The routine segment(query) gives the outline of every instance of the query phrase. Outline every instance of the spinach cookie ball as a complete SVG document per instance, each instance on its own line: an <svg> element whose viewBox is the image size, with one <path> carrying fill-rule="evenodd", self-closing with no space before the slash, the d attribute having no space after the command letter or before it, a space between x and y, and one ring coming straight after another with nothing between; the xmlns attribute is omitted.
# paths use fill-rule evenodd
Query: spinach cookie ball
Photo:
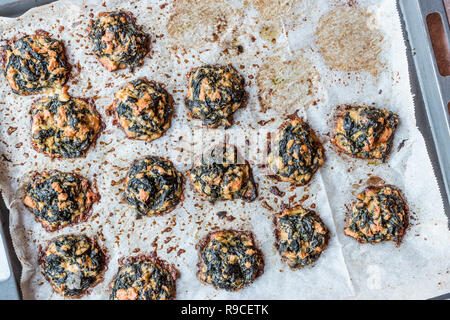
<svg viewBox="0 0 450 320"><path fill-rule="evenodd" d="M392 241L400 245L409 223L409 210L401 190L392 185L381 185L379 186L370 186L357 195L356 199L348 215L347 225L344 231L346 235L354 238L361 243L371 243L373 244L388 241Z"/></svg>
<svg viewBox="0 0 450 320"><path fill-rule="evenodd" d="M290 207L275 215L273 220L275 229L276 247L283 260L293 269L299 269L313 264L318 260L322 253L326 249L330 237L328 229L317 213L312 210L306 209L301 206Z"/></svg>
<svg viewBox="0 0 450 320"><path fill-rule="evenodd" d="M110 109L114 114L116 121L124 131L128 138L139 140L149 141L150 142L160 137L170 128L173 109L173 101L171 97L162 85L144 78L140 78L126 83L121 89L116 92L114 101Z"/></svg>
<svg viewBox="0 0 450 320"><path fill-rule="evenodd" d="M67 80L70 71L70 67L66 60L65 50L62 42L53 38L46 31L38 30L35 34L22 37L14 41L8 41L6 45L2 48L1 55L5 77L11 88L14 93L22 95L27 95L43 93L44 91L62 87Z"/></svg>
<svg viewBox="0 0 450 320"><path fill-rule="evenodd" d="M131 12L117 11L119 12L101 12L96 20L91 20L88 30L88 35L93 45L93 51L100 62L108 71L114 71L120 69L128 68L132 69L142 65L144 58L149 53L150 40L150 36L143 32L141 27L136 25L136 21Z"/></svg>
<svg viewBox="0 0 450 320"><path fill-rule="evenodd" d="M152 156L147 156L134 162L129 171L125 182L126 188L125 193L126 199L131 206L136 210L138 218L142 216L159 215L167 213L174 209L176 205L184 199L183 194L183 187L184 179L181 173L177 171L171 162L163 158Z"/></svg>
<svg viewBox="0 0 450 320"><path fill-rule="evenodd" d="M399 117L395 114L387 110L364 105L362 106L346 106L345 110L336 117L336 121L332 139L332 143L338 147L339 149L352 156L364 159L382 159L384 162L391 152L394 135L399 123Z"/></svg>
<svg viewBox="0 0 450 320"><path fill-rule="evenodd" d="M308 183L314 174L325 161L324 149L316 135L307 122L300 118L287 121L280 127L279 131L274 140L273 145L268 156L268 161L270 169L280 180L292 183L298 185L304 185Z"/></svg>
<svg viewBox="0 0 450 320"><path fill-rule="evenodd" d="M86 220L93 203L99 200L100 196L93 189L89 181L82 176L72 173L67 173L56 171L33 172L31 180L28 184L23 202L32 212L35 216L36 220L48 231L54 231Z"/></svg>
<svg viewBox="0 0 450 320"><path fill-rule="evenodd" d="M169 265L165 262L153 256L148 256L142 255L140 256L132 257L122 261L118 272L110 286L111 288L110 300L167 300L175 298L177 273L173 266Z"/></svg>
<svg viewBox="0 0 450 320"><path fill-rule="evenodd" d="M201 195L211 202L223 200L244 199L242 200L251 201L255 199L257 195L257 188L253 178L251 168L248 162L241 158L236 147L229 145L220 145L212 148L206 155L201 157L200 161L194 165L192 169L188 171L188 176L195 190Z"/></svg>
<svg viewBox="0 0 450 320"><path fill-rule="evenodd" d="M39 261L45 277L51 284L55 292L65 297L72 298L78 298L85 294L102 280L107 263L107 256L96 240L84 235L63 235L49 241L46 247L40 254Z"/></svg>
<svg viewBox="0 0 450 320"><path fill-rule="evenodd" d="M198 245L199 258L198 271L197 275L203 283L212 285L219 289L224 289L228 291L237 291L247 286L263 273L264 267L263 255L256 245L251 232L245 231L223 230L208 234Z"/></svg>
<svg viewBox="0 0 450 320"><path fill-rule="evenodd" d="M104 127L99 114L91 101L84 99L71 97L64 91L58 91L53 95L44 97L36 104L32 107L31 141L35 150L44 154L52 158L76 158L85 156L91 145L94 144L99 134Z"/></svg>

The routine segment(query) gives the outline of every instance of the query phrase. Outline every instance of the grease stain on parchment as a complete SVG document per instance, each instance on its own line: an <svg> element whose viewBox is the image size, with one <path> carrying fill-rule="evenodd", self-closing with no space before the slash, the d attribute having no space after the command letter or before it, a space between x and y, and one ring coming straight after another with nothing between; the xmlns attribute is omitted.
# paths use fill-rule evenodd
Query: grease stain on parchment
<svg viewBox="0 0 450 320"><path fill-rule="evenodd" d="M233 28L236 23L237 17L237 12L229 5L225 2L219 2L212 0L175 0L172 13L168 20L167 25L168 34L182 47L195 48L202 47L207 42L221 42L225 37Z"/></svg>
<svg viewBox="0 0 450 320"><path fill-rule="evenodd" d="M258 89L258 96L261 106L262 112L272 109L281 112L291 112L299 108L305 108L314 103L317 99L318 88L320 77L318 73L310 60L302 55L299 55L294 58L285 61L278 57L271 57L266 60L259 70L256 78Z"/></svg>

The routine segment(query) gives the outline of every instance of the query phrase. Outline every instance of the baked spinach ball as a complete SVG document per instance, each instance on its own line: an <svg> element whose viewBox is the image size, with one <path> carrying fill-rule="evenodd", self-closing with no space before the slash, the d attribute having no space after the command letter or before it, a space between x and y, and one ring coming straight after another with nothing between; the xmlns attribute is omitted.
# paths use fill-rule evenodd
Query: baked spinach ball
<svg viewBox="0 0 450 320"><path fill-rule="evenodd" d="M188 176L195 190L200 194L211 202L219 200L225 200L242 199L247 201L251 201L255 199L257 195L257 190L256 185L253 179L251 168L248 162L241 158L236 147L231 145L220 145L213 148L205 155L201 159L192 169L188 171Z"/></svg>
<svg viewBox="0 0 450 320"><path fill-rule="evenodd" d="M119 12L101 12L96 20L91 20L90 25L88 29L89 37L93 45L93 51L103 66L109 71L113 71L120 69L128 68L132 69L143 64L144 57L149 53L150 40L150 36L143 32L141 27L136 25L136 21L131 12L117 11Z"/></svg>
<svg viewBox="0 0 450 320"><path fill-rule="evenodd" d="M226 65L206 65L193 69L188 75L188 89L185 103L190 117L202 120L205 125L212 128L222 125L226 128L231 126L234 112L246 103L247 95L244 88L245 82L244 78L235 70L231 64Z"/></svg>
<svg viewBox="0 0 450 320"><path fill-rule="evenodd" d="M324 148L307 122L300 118L286 121L280 128L278 133L275 138L268 156L268 161L271 171L280 179L298 185L303 185L307 184L315 173L325 160Z"/></svg>
<svg viewBox="0 0 450 320"><path fill-rule="evenodd" d="M392 149L392 144L395 132L399 123L399 117L395 114L387 110L364 105L362 106L347 106L344 111L337 115L332 141L339 149L352 156L365 159L380 159L385 161Z"/></svg>
<svg viewBox="0 0 450 320"><path fill-rule="evenodd" d="M382 185L380 186L368 186L365 190L358 194L356 199L349 214L345 234L356 239L359 243L377 243L387 241L393 241L398 245L400 244L408 226L409 220L409 209L401 191L393 185Z"/></svg>
<svg viewBox="0 0 450 320"><path fill-rule="evenodd" d="M198 246L199 258L198 271L197 275L203 283L212 285L217 288L229 291L237 291L252 283L258 277L263 274L264 266L263 254L256 246L251 232L245 231L223 230L208 234L201 242Z"/></svg>
<svg viewBox="0 0 450 320"><path fill-rule="evenodd" d="M85 294L102 280L107 263L107 256L95 239L90 238L84 235L62 235L48 242L47 246L40 254L39 262L42 268L45 277L50 283L56 293L68 298L78 298Z"/></svg>
<svg viewBox="0 0 450 320"><path fill-rule="evenodd" d="M161 84L141 78L127 83L120 89L116 93L112 108L117 122L122 128L129 138L139 140L152 141L162 136L169 128L171 124L171 118L173 111L173 101L171 97Z"/></svg>
<svg viewBox="0 0 450 320"><path fill-rule="evenodd" d="M9 41L2 49L1 53L5 77L14 93L24 95L38 94L50 89L59 88L66 82L70 71L70 67L66 60L65 51L62 42L52 38L47 32L40 30L34 34L25 36L13 41Z"/></svg>
<svg viewBox="0 0 450 320"><path fill-rule="evenodd" d="M154 257L140 255L142 256L132 257L122 262L118 272L110 286L111 288L110 300L167 300L175 298L177 273L173 266L169 265L165 262Z"/></svg>
<svg viewBox="0 0 450 320"><path fill-rule="evenodd" d="M31 141L34 148L38 151L52 158L77 158L85 155L89 148L96 140L102 128L102 121L92 102L84 99L76 98L70 96L64 91L58 91L54 95L43 97L38 103L33 106L32 111Z"/></svg>
<svg viewBox="0 0 450 320"><path fill-rule="evenodd" d="M137 212L137 217L164 214L169 212L174 209L176 205L184 199L183 194L183 184L184 180L182 174L176 170L171 162L163 158L152 156L147 156L134 162L131 167L128 173L125 184L126 186L125 195L128 202Z"/></svg>
<svg viewBox="0 0 450 320"><path fill-rule="evenodd" d="M88 180L77 174L54 171L33 172L31 179L26 188L26 192L23 202L32 212L35 216L35 219L48 231L54 231L86 220L91 209L93 203L99 200L100 196L92 188Z"/></svg>
<svg viewBox="0 0 450 320"><path fill-rule="evenodd" d="M296 206L284 210L274 216L275 238L276 240L275 245L283 260L293 269L299 269L308 265L312 265L318 260L322 253L326 249L330 237L328 229L317 213L312 210L305 209L301 206Z"/></svg>

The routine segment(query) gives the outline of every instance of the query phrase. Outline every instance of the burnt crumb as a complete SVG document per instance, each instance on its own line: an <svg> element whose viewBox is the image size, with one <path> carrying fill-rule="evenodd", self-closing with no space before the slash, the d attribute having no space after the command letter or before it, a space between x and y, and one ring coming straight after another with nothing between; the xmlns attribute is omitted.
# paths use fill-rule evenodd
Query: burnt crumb
<svg viewBox="0 0 450 320"><path fill-rule="evenodd" d="M224 218L228 221L231 222L235 220L236 218L235 217L231 215L228 215Z"/></svg>
<svg viewBox="0 0 450 320"><path fill-rule="evenodd" d="M268 210L271 211L275 210L264 200L261 202L262 207L263 207Z"/></svg>
<svg viewBox="0 0 450 320"><path fill-rule="evenodd" d="M291 204L289 203L285 203L284 201L280 203L282 204L280 205L282 210L285 210L290 208L291 206Z"/></svg>
<svg viewBox="0 0 450 320"><path fill-rule="evenodd" d="M261 120L257 123L261 126L264 126L269 123L273 122L273 121L276 119L272 118L268 120Z"/></svg>
<svg viewBox="0 0 450 320"><path fill-rule="evenodd" d="M219 211L215 214L221 219L225 218L226 214L227 216L227 211Z"/></svg>
<svg viewBox="0 0 450 320"><path fill-rule="evenodd" d="M298 201L301 203L305 202L309 197L309 195L308 194L304 194L300 200ZM291 204L294 200L296 196L295 193L293 196L289 197L289 201Z"/></svg>
<svg viewBox="0 0 450 320"><path fill-rule="evenodd" d="M402 140L397 149L397 153L398 152L405 146L406 141L408 141L408 139L403 139L405 140Z"/></svg>
<svg viewBox="0 0 450 320"><path fill-rule="evenodd" d="M244 51L244 47L241 45L233 45L233 46L225 48L222 52L227 55L229 54L233 55L236 54L238 55L243 53ZM240 68L241 69L245 68L245 66L241 65Z"/></svg>
<svg viewBox="0 0 450 320"><path fill-rule="evenodd" d="M10 126L7 130L7 134L10 135L15 132L18 128L19 127L14 127Z"/></svg>
<svg viewBox="0 0 450 320"><path fill-rule="evenodd" d="M1 154L2 160L8 162L12 162L5 154Z"/></svg>

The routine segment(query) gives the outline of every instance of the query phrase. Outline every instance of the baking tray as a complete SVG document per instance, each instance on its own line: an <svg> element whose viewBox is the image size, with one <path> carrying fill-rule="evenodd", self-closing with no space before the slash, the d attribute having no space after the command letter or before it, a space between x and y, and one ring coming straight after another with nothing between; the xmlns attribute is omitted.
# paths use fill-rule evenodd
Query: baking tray
<svg viewBox="0 0 450 320"><path fill-rule="evenodd" d="M409 66L411 86L415 102L417 124L424 137L428 151L444 202L444 210L450 219L450 117L448 107L450 99L450 77L442 77L439 72L425 18L431 13L438 13L441 17L448 43L450 44L450 31L446 12L442 0L397 0L402 22L402 28L406 35L407 57ZM14 252L9 232L9 212L0 197L0 238L5 247L6 258L11 271L8 279L0 282L0 300L14 300L21 299L19 284L21 273L21 266ZM16 17L33 7L50 3L55 0L0 0L0 16ZM449 293L432 299L450 299ZM0 255L3 255L0 245Z"/></svg>

